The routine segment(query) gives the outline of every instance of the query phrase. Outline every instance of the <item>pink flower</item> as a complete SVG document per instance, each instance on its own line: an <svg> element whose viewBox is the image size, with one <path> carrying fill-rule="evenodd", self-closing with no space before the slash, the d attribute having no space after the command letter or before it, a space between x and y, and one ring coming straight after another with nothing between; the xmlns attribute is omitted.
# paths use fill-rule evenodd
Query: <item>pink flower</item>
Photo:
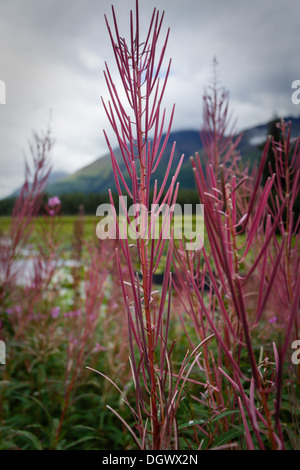
<svg viewBox="0 0 300 470"><path fill-rule="evenodd" d="M55 319L59 317L60 313L60 307L54 307L53 309L52 307L50 314L53 319Z"/></svg>
<svg viewBox="0 0 300 470"><path fill-rule="evenodd" d="M271 318L267 321L272 324L278 323L277 322L277 317L275 316Z"/></svg>
<svg viewBox="0 0 300 470"><path fill-rule="evenodd" d="M59 212L61 207L61 203L60 199L56 196L49 198L45 208L48 214L53 217L57 215Z"/></svg>
<svg viewBox="0 0 300 470"><path fill-rule="evenodd" d="M106 351L107 351L107 348L103 347L98 341L95 345L94 350L95 352Z"/></svg>
<svg viewBox="0 0 300 470"><path fill-rule="evenodd" d="M61 203L60 199L56 196L55 196L51 198L49 198L48 203L48 207L54 207L58 205L61 205Z"/></svg>

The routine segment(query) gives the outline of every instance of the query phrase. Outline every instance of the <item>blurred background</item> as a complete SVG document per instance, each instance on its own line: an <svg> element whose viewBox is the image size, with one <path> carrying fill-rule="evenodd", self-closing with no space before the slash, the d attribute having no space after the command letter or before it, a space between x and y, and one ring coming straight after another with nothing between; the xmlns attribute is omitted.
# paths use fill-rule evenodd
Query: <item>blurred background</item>
<svg viewBox="0 0 300 470"><path fill-rule="evenodd" d="M105 13L112 25L111 3L115 6L121 36L128 37L130 9L135 10L135 0L0 0L0 78L6 85L6 104L0 104L0 199L8 196L22 183L24 171L24 152L33 129L38 131L47 127L51 114L51 127L55 142L53 153L53 168L57 176L63 177L84 167L108 152L103 133L105 128L113 142L113 137L100 98L109 98L103 74L104 63L107 62L118 83L112 50L104 18ZM202 117L202 95L212 76L212 62L216 55L219 65L219 80L230 92L231 108L237 120L236 126L239 131L266 123L275 117L300 116L300 106L291 103L292 82L300 78L300 57L299 42L300 4L297 0L275 1L215 0L140 0L141 32L146 31L154 6L165 13L162 37L171 28L165 63L172 57L172 67L165 95L164 104L168 111L176 103L173 131L200 129Z"/></svg>

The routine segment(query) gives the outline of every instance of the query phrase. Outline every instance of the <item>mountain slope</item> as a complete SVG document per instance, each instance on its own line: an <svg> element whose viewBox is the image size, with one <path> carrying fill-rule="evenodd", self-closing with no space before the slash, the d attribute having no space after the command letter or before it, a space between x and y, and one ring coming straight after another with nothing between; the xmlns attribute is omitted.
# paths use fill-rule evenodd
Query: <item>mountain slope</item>
<svg viewBox="0 0 300 470"><path fill-rule="evenodd" d="M63 171L51 171L51 172L48 178L47 183L46 189L48 192L48 188L49 188L54 185L59 181L61 181L69 176L69 175L67 172ZM19 196L20 193L23 186L21 186L15 190L9 197L9 198L13 198Z"/></svg>
<svg viewBox="0 0 300 470"><path fill-rule="evenodd" d="M70 193L105 193L110 189L114 192L116 188L113 175L110 155L107 154L65 178L50 184L47 191L51 195L60 195ZM165 175L169 156L174 141L176 141L176 148L172 168L170 173L172 175L182 154L186 155L178 179L181 188L186 188L190 189L195 187L193 175L190 160L190 156L202 150L202 144L198 130L183 130L171 133L162 159L155 174L158 184L162 182ZM262 151L257 147L266 140L268 132L268 123L253 127L242 132L243 136L239 148L243 161L250 165L259 160ZM296 137L300 135L300 118L286 117L286 121L292 121L292 136ZM120 152L117 148L114 152L122 172L125 176L127 172Z"/></svg>
<svg viewBox="0 0 300 470"><path fill-rule="evenodd" d="M79 192L83 193L100 192L106 192L109 188L114 192L116 188L113 175L110 155L107 154L69 176L49 186L48 191L49 195L72 193ZM173 160L172 169L175 169L182 154L185 153L185 159L178 179L183 187L190 187L193 183L192 179L193 177L190 165L189 157L197 151L201 151L202 147L199 131L187 130L172 133L167 144L163 157L155 173L155 177L158 181L158 185L162 182L166 171L168 160L172 147L174 141L176 141L176 146ZM119 149L115 149L114 152L117 161L123 174L126 175L126 168L121 153Z"/></svg>

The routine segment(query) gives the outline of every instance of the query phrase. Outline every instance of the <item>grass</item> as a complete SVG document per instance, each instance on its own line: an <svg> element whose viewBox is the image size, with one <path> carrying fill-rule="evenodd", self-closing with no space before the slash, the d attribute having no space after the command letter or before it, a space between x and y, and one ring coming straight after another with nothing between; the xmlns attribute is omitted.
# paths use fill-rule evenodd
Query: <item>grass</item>
<svg viewBox="0 0 300 470"><path fill-rule="evenodd" d="M60 233L62 238L66 241L67 245L71 244L74 231L74 225L77 219L77 216L68 215L64 215L57 218L60 225ZM87 241L91 241L96 235L96 226L100 219L100 217L83 215L84 231L83 237ZM190 216L185 218L185 226L180 220L180 216L175 215L172 224L175 234L181 225L186 234L191 230L195 230L195 216ZM44 222L44 218L40 216L34 219L34 229L29 239L29 243L35 245L39 240L39 232ZM11 216L0 216L0 234L8 234L11 223ZM199 227L203 227L202 222Z"/></svg>
<svg viewBox="0 0 300 470"><path fill-rule="evenodd" d="M74 224L77 219L77 216L60 216L59 221L61 233L62 238L65 238L69 244L72 240L74 228ZM97 220L96 216L84 216L84 238L88 241L95 237ZM29 243L35 245L39 240L39 232L44 222L44 218L41 216L34 218L34 229L29 239ZM2 216L0 219L0 231L3 235L8 234L11 222L11 216Z"/></svg>

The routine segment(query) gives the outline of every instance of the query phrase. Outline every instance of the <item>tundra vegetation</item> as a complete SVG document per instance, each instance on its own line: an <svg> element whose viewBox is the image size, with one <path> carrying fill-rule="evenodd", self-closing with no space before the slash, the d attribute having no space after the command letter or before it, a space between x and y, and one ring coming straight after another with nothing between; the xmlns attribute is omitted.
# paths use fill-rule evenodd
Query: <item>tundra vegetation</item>
<svg viewBox="0 0 300 470"><path fill-rule="evenodd" d="M290 123L279 122L280 139L269 138L263 149L259 165L251 170L243 164L230 118L228 91L218 83L216 72L203 97L202 153L190 158L200 203L204 205L204 244L196 249L188 249L189 238L175 239L173 212L162 210L175 204L180 190L176 181L184 158L174 159L175 142L170 155L164 153L171 129L175 108L168 113L161 106L172 63L164 63L169 33L161 40L164 15L154 9L147 31L140 31L138 0L135 11L130 13L130 30L127 40L119 31L116 13L112 7L112 24L105 18L119 74L118 87L107 63L104 72L110 98L103 105L122 154L130 184L118 165L106 131L118 197L126 196L148 225L147 236L99 240L96 235L97 218L85 219L81 206L70 236L66 236L60 198L54 196L45 204L43 193L51 167L50 156L53 140L50 132L34 134L30 146L31 164L26 163L25 182L15 204L10 222L0 238L0 272L1 344L5 344L6 364L0 364L0 449L77 449L208 450L212 449L243 450L272 450L299 449L299 387L300 383L299 338L300 277L299 218L294 209L300 186L300 139L292 140ZM168 158L167 171L161 185L154 179L162 158ZM152 229L160 220L158 237L151 237ZM116 234L122 231L120 218L115 217ZM161 208L161 216L153 216L153 206ZM170 238L163 237L164 227L170 227ZM45 215L36 222L36 215L42 210ZM110 191L110 204L115 207L115 199ZM86 224L94 226L86 237ZM273 165L268 164L271 151Z"/></svg>

